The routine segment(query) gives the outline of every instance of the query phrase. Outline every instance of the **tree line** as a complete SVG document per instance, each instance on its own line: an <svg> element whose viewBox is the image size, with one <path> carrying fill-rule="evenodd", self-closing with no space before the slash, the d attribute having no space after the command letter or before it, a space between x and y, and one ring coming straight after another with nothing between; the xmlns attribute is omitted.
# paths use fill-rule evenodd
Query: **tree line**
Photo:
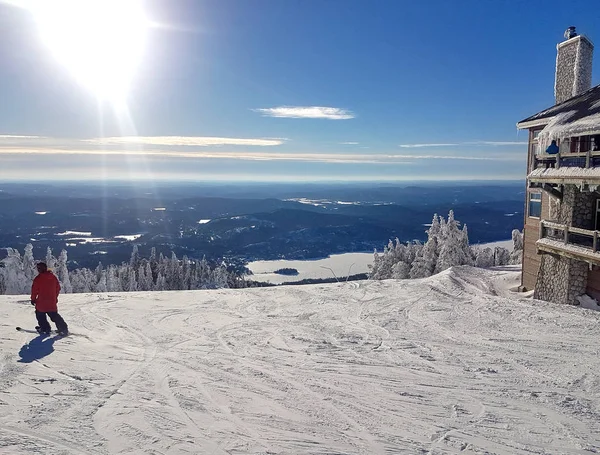
<svg viewBox="0 0 600 455"><path fill-rule="evenodd" d="M246 282L240 272L229 269L225 263L210 264L205 258L201 260L189 259L186 255L179 259L174 252L168 257L156 253L156 249L152 248L149 259L140 256L137 245L134 245L129 263L104 266L100 262L95 269L80 268L69 271L67 265L68 259L66 250L62 250L57 259L49 247L43 260L59 279L63 293L153 291L210 289L246 287ZM7 257L0 262L0 294L30 294L32 280L36 275L36 261L33 254L33 245L27 244L22 256L17 249L7 248Z"/></svg>

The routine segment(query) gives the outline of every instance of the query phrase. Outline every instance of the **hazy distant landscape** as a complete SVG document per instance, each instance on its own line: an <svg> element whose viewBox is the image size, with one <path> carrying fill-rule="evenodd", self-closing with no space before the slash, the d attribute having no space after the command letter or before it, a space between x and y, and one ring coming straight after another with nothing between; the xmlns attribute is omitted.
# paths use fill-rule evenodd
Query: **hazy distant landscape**
<svg viewBox="0 0 600 455"><path fill-rule="evenodd" d="M8 183L0 184L0 248L13 247L21 250L28 243L33 243L35 257L43 257L48 246L57 252L66 248L72 265L91 267L101 261L106 264L128 261L134 243L139 245L141 255L148 255L152 246L167 256L173 251L179 256L217 260L224 258L239 261L290 259L296 260L324 258L331 254L355 252L372 252L374 248L382 249L389 239L398 237L401 241L424 240L426 228L434 213L446 214L452 208L458 219L468 225L471 244L509 239L512 229L522 229L524 190L522 181L492 184L472 183L398 185L384 184L281 184L161 185L112 183L100 185L75 183L30 184Z"/></svg>

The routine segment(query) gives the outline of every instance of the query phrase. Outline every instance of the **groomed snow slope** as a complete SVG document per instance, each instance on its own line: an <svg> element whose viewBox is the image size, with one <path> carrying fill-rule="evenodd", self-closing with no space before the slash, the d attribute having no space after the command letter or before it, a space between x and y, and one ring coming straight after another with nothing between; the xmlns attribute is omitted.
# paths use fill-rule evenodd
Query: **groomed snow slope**
<svg viewBox="0 0 600 455"><path fill-rule="evenodd" d="M463 267L423 280L367 282L243 290L62 295L61 310L75 334L65 339L41 338L14 330L15 325L33 327L33 312L24 297L0 297L0 454L394 454L490 453L499 454L584 454L600 452L600 313L509 296L505 290L519 276L516 270L489 271Z"/></svg>

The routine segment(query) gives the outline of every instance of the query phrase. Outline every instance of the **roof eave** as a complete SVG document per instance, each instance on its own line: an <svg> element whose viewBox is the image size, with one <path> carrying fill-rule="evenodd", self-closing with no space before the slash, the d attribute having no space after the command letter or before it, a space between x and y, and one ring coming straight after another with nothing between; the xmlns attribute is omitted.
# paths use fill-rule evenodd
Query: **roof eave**
<svg viewBox="0 0 600 455"><path fill-rule="evenodd" d="M518 129L527 129L536 127L545 126L554 118L554 116L552 117L547 117L542 119L538 119L527 121L522 121L517 123L516 125Z"/></svg>

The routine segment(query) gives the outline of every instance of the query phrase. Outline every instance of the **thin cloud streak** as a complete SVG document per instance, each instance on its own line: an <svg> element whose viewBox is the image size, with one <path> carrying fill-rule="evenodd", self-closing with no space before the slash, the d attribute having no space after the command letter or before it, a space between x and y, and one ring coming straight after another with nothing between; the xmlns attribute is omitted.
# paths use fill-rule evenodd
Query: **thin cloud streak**
<svg viewBox="0 0 600 455"><path fill-rule="evenodd" d="M347 141L349 142L341 142L340 145L359 145L359 142Z"/></svg>
<svg viewBox="0 0 600 455"><path fill-rule="evenodd" d="M508 146L527 145L528 143L529 142L509 141L481 141L479 142L475 142L472 144L477 145L481 145L500 146Z"/></svg>
<svg viewBox="0 0 600 455"><path fill-rule="evenodd" d="M212 137L163 136L124 136L122 137L113 137L89 139L82 140L81 142L99 145L121 145L128 144L149 145L172 146L201 146L199 147L228 145L243 146L276 146L281 145L288 139L278 138L234 138Z"/></svg>
<svg viewBox="0 0 600 455"><path fill-rule="evenodd" d="M433 143L411 144L400 144L399 147L404 148L425 148L444 147L467 146L516 146L527 145L529 142L509 141L467 141L469 142L449 143Z"/></svg>
<svg viewBox="0 0 600 455"><path fill-rule="evenodd" d="M461 145L458 143L425 143L421 144L403 144L399 145L399 147L404 148L426 148L441 147L454 146Z"/></svg>
<svg viewBox="0 0 600 455"><path fill-rule="evenodd" d="M319 119L342 120L352 119L355 118L355 114L351 111L346 109L331 107L315 106L281 106L279 107L253 109L253 111L258 112L267 117L306 119Z"/></svg>
<svg viewBox="0 0 600 455"><path fill-rule="evenodd" d="M504 155L492 156L467 156L433 155L381 154L336 154L306 153L277 153L255 152L190 152L166 150L88 150L66 149L38 149L16 148L0 148L0 155L55 155L72 156L77 155L82 156L99 155L112 156L116 155L127 156L136 156L146 158L216 159L227 160L268 161L295 161L329 163L354 163L377 164L409 164L424 160L506 161L522 161L522 157L513 157Z"/></svg>
<svg viewBox="0 0 600 455"><path fill-rule="evenodd" d="M0 140L11 140L32 139L44 139L46 138L41 136L21 135L0 135Z"/></svg>

